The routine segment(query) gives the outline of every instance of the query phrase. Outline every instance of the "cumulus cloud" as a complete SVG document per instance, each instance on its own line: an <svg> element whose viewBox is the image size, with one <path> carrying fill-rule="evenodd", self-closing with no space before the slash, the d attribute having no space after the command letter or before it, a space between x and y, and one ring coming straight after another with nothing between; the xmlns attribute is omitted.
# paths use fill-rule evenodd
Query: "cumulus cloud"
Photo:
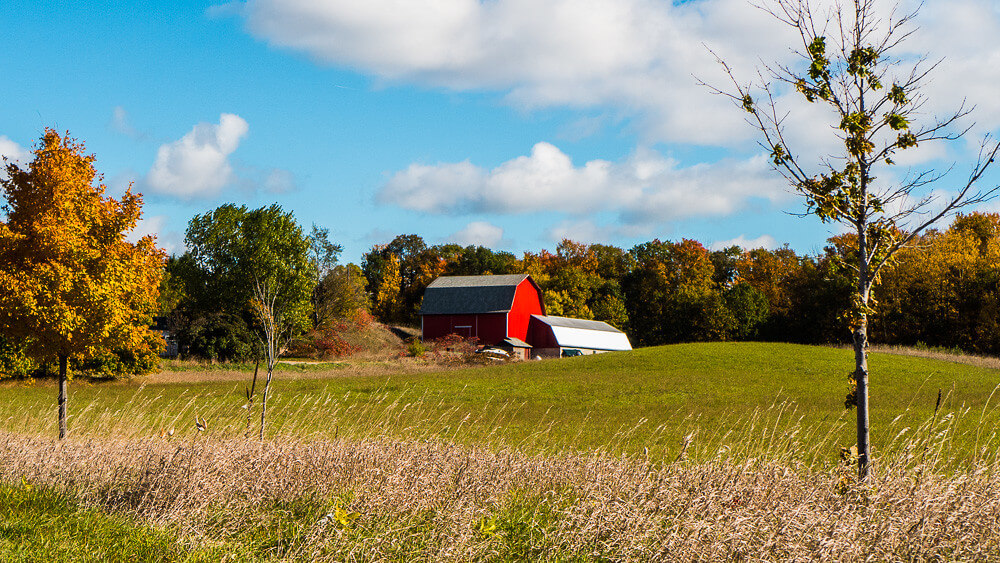
<svg viewBox="0 0 1000 563"><path fill-rule="evenodd" d="M593 160L576 167L568 156L552 144L542 142L535 145L529 155L517 157L487 171L467 161L434 165L414 164L392 176L377 194L378 201L417 211L444 214L484 213L516 214L547 211L575 215L617 211L622 228L643 231L641 227L689 217L730 215L753 202L774 203L788 196L782 179L771 172L766 158L760 156L745 160L726 160L716 163L682 167L677 161L650 150L641 149L620 162Z"/></svg>
<svg viewBox="0 0 1000 563"><path fill-rule="evenodd" d="M765 234L753 239L748 239L742 234L737 237L732 239L721 241L715 241L709 247L710 250L721 250L733 246L738 246L744 250L748 250L760 248L767 249L775 249L778 245L777 241L772 236Z"/></svg>
<svg viewBox="0 0 1000 563"><path fill-rule="evenodd" d="M31 159L31 153L6 136L0 135L0 179L7 179L6 164L13 163L21 165L26 165ZM6 163L3 159L6 158Z"/></svg>
<svg viewBox="0 0 1000 563"><path fill-rule="evenodd" d="M553 106L608 107L640 119L649 136L658 139L719 143L748 137L740 115L722 98L709 96L693 76L721 80L718 67L704 45L709 45L740 68L753 69L758 53L767 59L787 56L788 32L743 0L711 0L678 4L656 0L502 0L483 2L477 0L369 1L249 0L240 11L250 33L274 45L305 53L324 64L353 67L384 80L463 90L493 89L506 92L510 101L526 108ZM690 111L695 103L700 112Z"/></svg>
<svg viewBox="0 0 1000 563"><path fill-rule="evenodd" d="M137 140L145 139L147 136L144 132L137 130L132 124L127 111L121 106L116 106L113 110L110 125L113 130L124 135Z"/></svg>
<svg viewBox="0 0 1000 563"><path fill-rule="evenodd" d="M251 34L276 46L304 53L324 64L352 67L383 80L462 90L489 89L506 93L510 101L526 108L542 107L603 108L637 119L648 140L731 146L746 141L754 133L725 99L709 95L694 76L715 84L727 84L707 47L724 57L747 80L762 61L788 63L795 61L788 47L799 44L791 30L745 0L694 0L680 3L660 0L414 0L402 3L395 0L327 0L251 0L241 5L227 4L212 13L238 13ZM976 118L984 131L1000 127L1000 99L994 92L1000 77L1000 13L992 0L952 0L924 5L916 22L916 32L904 46L911 61L926 53L946 60L927 87L929 113L943 113L964 99L977 106ZM920 0L902 0L896 15L917 8ZM815 13L822 17L833 1L814 2ZM887 22L892 2L887 4L879 15ZM827 132L813 130L806 133L817 137Z"/></svg>
<svg viewBox="0 0 1000 563"><path fill-rule="evenodd" d="M157 245L165 249L168 254L176 254L184 251L183 233L168 229L168 221L169 217L165 215L155 215L153 216L145 216L139 220L134 230L128 235L127 240L134 243L145 236L152 235L156 237Z"/></svg>
<svg viewBox="0 0 1000 563"><path fill-rule="evenodd" d="M463 246L476 245L488 247L495 247L501 244L504 232L503 228L483 221L476 221L470 223L464 228L446 238L447 241L459 244Z"/></svg>
<svg viewBox="0 0 1000 563"><path fill-rule="evenodd" d="M1000 10L992 0L950 0L946 2L928 2L922 8L919 22L920 28L911 42L906 45L914 56L929 54L932 61L941 59L942 63L933 71L926 88L927 100L926 115L945 116L955 111L964 99L967 107L976 107L969 121L975 121L974 135L996 130L1000 125L1000 99L996 94L996 86L1000 81L1000 43L996 39L1000 34Z"/></svg>
<svg viewBox="0 0 1000 563"><path fill-rule="evenodd" d="M218 124L200 123L179 140L160 146L156 159L145 179L146 185L154 192L175 196L187 200L218 195L226 186L234 182L235 176L229 158L249 131L248 123L238 115L223 113Z"/></svg>

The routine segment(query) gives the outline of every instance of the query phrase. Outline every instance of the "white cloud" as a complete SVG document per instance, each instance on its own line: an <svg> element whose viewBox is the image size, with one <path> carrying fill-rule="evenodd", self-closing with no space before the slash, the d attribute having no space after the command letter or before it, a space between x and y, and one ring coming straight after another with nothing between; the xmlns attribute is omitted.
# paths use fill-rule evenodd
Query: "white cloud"
<svg viewBox="0 0 1000 563"><path fill-rule="evenodd" d="M595 159L577 167L568 156L552 144L541 142L534 146L530 155L517 157L487 171L469 162L439 164L434 166L415 164L395 174L378 193L378 201L418 211L445 214L481 213L517 214L547 211L573 215L585 215L603 212L618 212L622 228L640 232L665 221L698 216L726 216L741 210L753 202L775 203L787 197L784 181L770 170L767 160L761 156L742 161L726 160L716 163L681 167L678 162L653 151L641 149L619 163Z"/></svg>
<svg viewBox="0 0 1000 563"><path fill-rule="evenodd" d="M245 5L226 4L211 13L240 13L249 32L273 45L305 53L324 64L352 67L384 81L413 83L457 90L493 90L506 93L510 101L526 108L542 107L603 108L638 120L648 141L667 141L732 146L753 137L753 132L729 103L698 85L694 75L714 84L728 84L706 47L713 49L733 66L741 81L749 79L761 62L795 62L790 50L799 40L790 29L745 0L691 0L683 3L659 0L397 0L248 0ZM945 56L927 87L927 113L943 115L964 99L978 108L975 117L982 132L1000 127L1000 97L994 94L1000 79L1000 14L994 0L952 0L925 4L915 22L917 31L899 51L911 61L928 52L932 61ZM803 127L809 122L790 118L786 123L810 137L826 137L826 129ZM919 6L918 0L901 0L896 16ZM876 5L881 21L888 21L893 2ZM832 1L813 2L814 12L822 18Z"/></svg>
<svg viewBox="0 0 1000 563"><path fill-rule="evenodd" d="M121 106L116 106L113 110L110 125L113 130L117 132L137 140L141 140L147 137L145 133L138 130L133 126L126 110Z"/></svg>
<svg viewBox="0 0 1000 563"><path fill-rule="evenodd" d="M723 99L710 96L694 77L722 79L707 44L742 69L752 70L759 54L766 60L786 56L789 32L743 0L715 0L677 4L656 0L499 0L484 2L477 0L369 1L251 0L241 9L248 31L274 45L300 51L326 64L353 67L387 81L415 83L458 90L490 89L507 92L509 101L525 108L552 106L609 107L640 120L650 138L715 143L748 138L749 132L738 113Z"/></svg>
<svg viewBox="0 0 1000 563"><path fill-rule="evenodd" d="M228 185L234 182L235 176L229 158L249 129L247 122L237 115L225 113L220 116L219 124L199 123L188 133L178 140L161 146L158 151L156 160L146 177L145 182L153 191L189 200L195 198L216 196Z"/></svg>
<svg viewBox="0 0 1000 563"><path fill-rule="evenodd" d="M6 168L7 164L14 163L21 165L26 165L31 159L31 153L6 136L0 135L0 179L7 178ZM4 158L7 159L5 163Z"/></svg>
<svg viewBox="0 0 1000 563"><path fill-rule="evenodd" d="M943 117L958 109L958 105L965 99L967 108L975 105L975 110L966 123L976 122L972 137L976 137L988 131L995 131L1000 125L1000 99L996 94L996 86L1000 81L1000 42L996 41L1000 33L1000 9L993 0L950 0L946 2L928 2L923 6L919 20L920 29L909 47L916 56L927 54L932 62L942 58L942 63L932 73L925 92L928 97L926 113Z"/></svg>
<svg viewBox="0 0 1000 563"><path fill-rule="evenodd" d="M165 249L168 254L177 254L184 250L183 234L178 231L169 230L167 226L169 217L165 215L156 215L154 216L145 216L139 220L134 230L128 235L127 240L134 243L145 236L150 235L155 235L157 245Z"/></svg>
<svg viewBox="0 0 1000 563"><path fill-rule="evenodd" d="M482 221L470 222L465 228L464 228L446 238L447 241L456 243L463 246L476 245L488 247L497 247L503 240L503 228Z"/></svg>
<svg viewBox="0 0 1000 563"><path fill-rule="evenodd" d="M753 239L748 239L742 234L737 237L732 239L721 241L715 241L708 248L713 251L720 250L733 246L738 246L744 250L748 250L760 248L769 249L774 249L778 247L778 243L772 236L765 234Z"/></svg>

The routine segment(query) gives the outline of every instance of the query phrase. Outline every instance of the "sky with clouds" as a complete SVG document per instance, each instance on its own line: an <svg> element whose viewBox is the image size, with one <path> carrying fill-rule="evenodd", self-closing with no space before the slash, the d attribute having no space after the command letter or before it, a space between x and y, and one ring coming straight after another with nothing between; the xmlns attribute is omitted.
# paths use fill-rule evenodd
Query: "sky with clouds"
<svg viewBox="0 0 1000 563"><path fill-rule="evenodd" d="M794 63L791 32L745 0L251 0L240 2L151 1L133 7L110 1L67 2L0 3L0 70L0 155L23 163L46 126L65 131L85 142L112 193L121 193L130 183L145 196L145 218L137 231L154 234L170 252L180 252L188 219L228 201L255 207L278 202L303 223L327 227L349 261L397 234L418 233L431 243L479 244L514 252L555 247L561 238L628 246L648 240L694 238L715 249L731 244L772 247L787 243L800 252L816 252L838 228L795 215L803 206L769 165L739 110L698 83L725 84L713 52L728 61L745 80L764 62ZM988 0L931 0L923 5L914 35L897 51L905 59L942 60L925 88L925 116L943 115L963 102L974 107L969 141L920 148L883 177L906 174L909 166L953 168L956 183L977 153L974 140L1000 127L1000 2ZM789 104L788 134L800 152L821 156L832 149L830 130L815 124L828 117L819 105Z"/></svg>

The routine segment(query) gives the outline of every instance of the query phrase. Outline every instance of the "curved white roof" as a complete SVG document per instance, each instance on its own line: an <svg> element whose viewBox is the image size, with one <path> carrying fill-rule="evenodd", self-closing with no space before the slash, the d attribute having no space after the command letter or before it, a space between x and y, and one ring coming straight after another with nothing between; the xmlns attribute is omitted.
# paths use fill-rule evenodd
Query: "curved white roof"
<svg viewBox="0 0 1000 563"><path fill-rule="evenodd" d="M582 348L598 350L616 351L633 350L626 334L604 322L598 321L536 315L532 315L533 318L549 326L559 346L565 348Z"/></svg>

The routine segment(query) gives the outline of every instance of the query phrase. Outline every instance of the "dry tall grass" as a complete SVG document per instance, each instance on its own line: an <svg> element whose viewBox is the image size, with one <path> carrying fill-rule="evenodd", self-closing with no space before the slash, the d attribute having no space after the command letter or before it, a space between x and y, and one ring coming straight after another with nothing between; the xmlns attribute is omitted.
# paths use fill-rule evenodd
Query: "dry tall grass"
<svg viewBox="0 0 1000 563"><path fill-rule="evenodd" d="M261 549L279 559L468 561L501 558L556 559L607 559L624 561L815 560L988 560L1000 557L1000 466L990 434L977 460L956 470L945 458L953 416L941 416L915 430L900 432L898 448L876 460L876 476L863 488L854 483L851 469L838 463L805 463L812 449L833 447L819 430L798 429L794 424L761 426L756 420L703 446L696 435L688 439L675 459L655 461L644 457L614 457L597 452L530 456L511 448L470 448L435 439L402 441L378 436L355 440L294 440L287 438L258 442L196 434L181 438L76 439L61 443L20 433L0 432L0 481L31 483L63 491L109 511L133 515L155 524L174 527L192 542L236 541L261 528L284 526L284 535ZM689 462L684 455L700 447L713 449L713 456L702 450Z"/></svg>

